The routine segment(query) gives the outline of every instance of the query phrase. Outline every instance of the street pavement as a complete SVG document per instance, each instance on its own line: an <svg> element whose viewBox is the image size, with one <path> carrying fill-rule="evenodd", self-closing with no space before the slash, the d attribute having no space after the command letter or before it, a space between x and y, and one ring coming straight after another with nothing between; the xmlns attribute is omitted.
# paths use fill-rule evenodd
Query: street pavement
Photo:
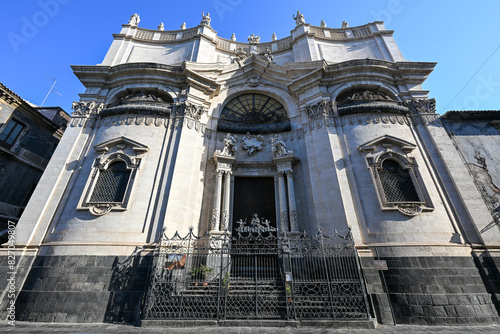
<svg viewBox="0 0 500 334"><path fill-rule="evenodd" d="M331 333L340 334L348 333L351 334L390 334L394 333L417 334L433 333L454 334L466 333L469 334L500 334L500 325L478 326L431 326L399 325L393 326L379 325L374 329L332 329L313 327L292 328L288 327L218 327L214 326L173 328L150 328L136 327L131 325L109 324L83 324L15 322L15 326L11 326L4 321L0 322L0 333L31 333L42 334L55 333L78 334L88 333L89 334L106 333L133 334L131 333L158 334L170 333L177 334L194 334L198 333L209 334L227 334L231 333L242 334L261 334L265 333L288 334L327 334Z"/></svg>

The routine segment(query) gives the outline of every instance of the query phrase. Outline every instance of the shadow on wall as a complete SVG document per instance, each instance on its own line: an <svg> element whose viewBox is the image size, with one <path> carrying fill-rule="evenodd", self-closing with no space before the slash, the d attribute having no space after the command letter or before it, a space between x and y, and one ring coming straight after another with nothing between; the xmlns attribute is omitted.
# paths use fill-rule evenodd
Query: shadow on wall
<svg viewBox="0 0 500 334"><path fill-rule="evenodd" d="M139 323L141 303L147 287L149 272L151 265L152 256L142 256L140 247L136 247L133 253L121 262L119 257L115 257L112 267L112 274L110 283L108 289L110 291L104 321L110 323L130 323L134 324Z"/></svg>
<svg viewBox="0 0 500 334"><path fill-rule="evenodd" d="M478 269L482 279L487 291L491 296L491 301L495 308L498 314L500 315L500 302L498 296L500 296L500 275L497 264L500 262L500 258L494 258L491 253L487 249L483 253L471 252L472 257L473 255L474 262Z"/></svg>

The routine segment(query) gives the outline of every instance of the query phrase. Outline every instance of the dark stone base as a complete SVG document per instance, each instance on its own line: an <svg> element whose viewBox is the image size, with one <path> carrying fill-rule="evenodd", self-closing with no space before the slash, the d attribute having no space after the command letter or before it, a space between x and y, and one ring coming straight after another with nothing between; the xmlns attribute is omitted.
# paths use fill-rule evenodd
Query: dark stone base
<svg viewBox="0 0 500 334"><path fill-rule="evenodd" d="M478 268L479 262L472 257L388 257L380 259L386 260L389 270L376 272L373 267L373 259L367 258L362 258L362 264L367 282L367 287L379 322L384 323L389 316L391 311L387 301L386 293L381 283L383 278L379 275L384 275L397 324L445 325L472 324L488 324L500 322L498 302L492 283L491 277L486 277L482 268Z"/></svg>
<svg viewBox="0 0 500 334"><path fill-rule="evenodd" d="M1 289L0 292L5 295L0 301L0 317L3 321L10 315L14 316L17 320L17 309L13 311L13 315L9 310L11 301L15 301L15 296L19 290L20 290L25 279L35 258L34 256L26 256L21 257L18 253L15 256L14 272L8 262L12 260L8 254L0 256L0 276L2 280L0 284ZM10 283L15 283L13 289ZM15 279L12 281L7 281L13 278Z"/></svg>
<svg viewBox="0 0 500 334"><path fill-rule="evenodd" d="M389 270L380 272L374 269L372 257L360 257L374 316L380 324L392 324L392 306L397 324L431 324L435 325L482 324L500 323L498 300L500 289L496 261L484 251L474 253L469 257L385 257ZM90 322L139 323L142 303L148 284L148 278L152 256L136 254L129 257L105 256L41 256L34 258L24 257L17 278L18 285L28 276L16 302L16 321L56 322ZM7 257L0 257L0 273L7 273ZM390 298L386 294L381 274L385 277ZM2 304L2 318L6 315L6 306ZM295 326L292 321L285 326ZM229 326L228 322L217 326ZM31 270L26 273L32 262ZM350 322L346 327L353 327Z"/></svg>
<svg viewBox="0 0 500 334"><path fill-rule="evenodd" d="M40 256L36 258L30 271L27 279L16 301L16 320L21 321L52 322L101 322L124 323L138 323L140 315L140 306L147 287L148 275L151 264L151 256L134 255L129 257L107 256Z"/></svg>

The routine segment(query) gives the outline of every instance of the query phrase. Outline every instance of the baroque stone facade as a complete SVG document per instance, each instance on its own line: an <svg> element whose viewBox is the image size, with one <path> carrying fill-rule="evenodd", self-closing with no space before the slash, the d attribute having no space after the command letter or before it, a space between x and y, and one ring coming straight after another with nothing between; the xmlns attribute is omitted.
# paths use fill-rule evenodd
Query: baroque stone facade
<svg viewBox="0 0 500 334"><path fill-rule="evenodd" d="M360 261L371 319L380 323L458 324L499 322L497 264L500 241L496 210L499 184L492 173L497 156L479 148L477 132L497 131L498 123L468 125L467 137L456 138L463 129L452 117L436 115L434 102L421 87L436 63L406 61L382 22L338 29L310 25L299 11L293 17L296 24L290 36L264 43L255 35L246 44L219 37L211 27L211 15L203 13L200 26L173 31L140 29L136 13L115 37L102 65L71 67L87 89L80 102L75 102L72 120L17 228L16 251L26 251L24 266L30 270L17 296L19 320L54 321L139 321L153 249L162 233L231 235L241 226L265 216L266 229L284 237L320 231L326 235L351 233ZM52 300L52 309L39 301ZM92 308L93 313L82 313L82 308ZM384 260L388 268L374 266ZM497 149L497 142L488 142Z"/></svg>

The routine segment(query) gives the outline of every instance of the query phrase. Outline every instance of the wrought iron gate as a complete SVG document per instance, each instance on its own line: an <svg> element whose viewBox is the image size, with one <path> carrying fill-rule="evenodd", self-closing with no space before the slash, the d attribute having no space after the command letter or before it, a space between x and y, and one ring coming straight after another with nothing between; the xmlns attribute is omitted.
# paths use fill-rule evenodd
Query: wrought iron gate
<svg viewBox="0 0 500 334"><path fill-rule="evenodd" d="M210 319L217 320L251 318L288 319L369 319L368 302L356 252L350 233L346 236L336 234L327 237L319 231L316 235L300 234L284 234L280 236L275 232L259 228L243 227L232 237L226 234L195 236L191 230L187 236L182 237L177 233L169 239L164 233L155 250L150 282L142 315L144 319Z"/></svg>

